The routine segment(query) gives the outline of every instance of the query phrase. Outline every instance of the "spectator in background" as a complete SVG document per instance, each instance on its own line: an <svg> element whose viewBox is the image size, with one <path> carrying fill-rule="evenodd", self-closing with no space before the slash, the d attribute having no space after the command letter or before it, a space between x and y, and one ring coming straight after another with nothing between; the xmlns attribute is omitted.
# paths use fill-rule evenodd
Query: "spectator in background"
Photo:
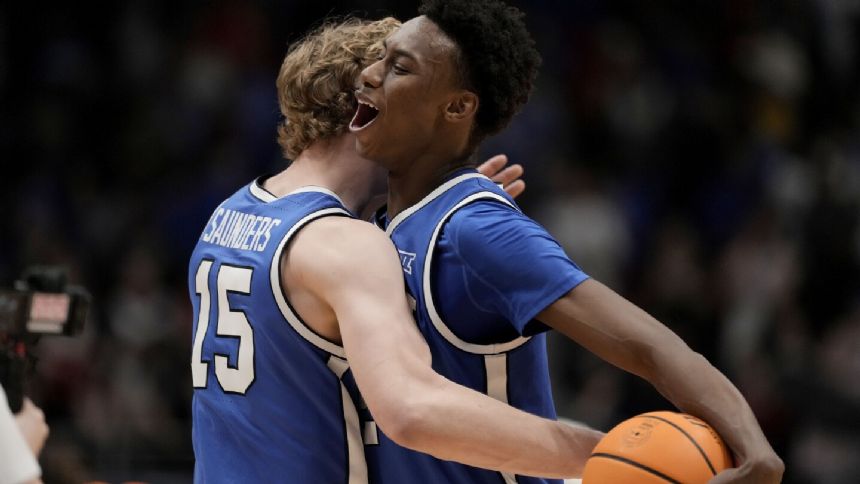
<svg viewBox="0 0 860 484"><path fill-rule="evenodd" d="M14 416L9 408L4 389L0 385L0 484L14 484L40 482L41 470L35 458L41 450L48 435L49 430L44 418L43 412L28 399L26 399L20 413Z"/></svg>

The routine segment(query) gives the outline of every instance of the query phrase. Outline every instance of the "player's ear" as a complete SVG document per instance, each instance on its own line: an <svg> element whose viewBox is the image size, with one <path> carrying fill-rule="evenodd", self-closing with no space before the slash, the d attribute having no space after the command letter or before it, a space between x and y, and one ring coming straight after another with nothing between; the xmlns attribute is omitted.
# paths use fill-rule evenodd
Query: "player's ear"
<svg viewBox="0 0 860 484"><path fill-rule="evenodd" d="M445 116L448 121L455 122L471 119L477 111L479 102L478 97L475 93L467 90L462 90L446 105Z"/></svg>

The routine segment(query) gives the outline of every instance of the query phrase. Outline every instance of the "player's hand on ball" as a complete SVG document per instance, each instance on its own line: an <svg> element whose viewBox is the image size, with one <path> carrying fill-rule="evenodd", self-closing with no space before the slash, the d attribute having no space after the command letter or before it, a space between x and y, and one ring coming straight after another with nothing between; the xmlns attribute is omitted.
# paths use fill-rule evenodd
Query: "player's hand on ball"
<svg viewBox="0 0 860 484"><path fill-rule="evenodd" d="M516 198L525 191L525 182L520 178L523 176L524 170L520 164L514 164L506 167L508 160L507 156L502 154L491 157L477 168L480 173L492 179L494 183L501 184L504 189L511 197Z"/></svg>
<svg viewBox="0 0 860 484"><path fill-rule="evenodd" d="M739 467L728 469L720 473L708 482L710 484L777 484L781 482L784 471L784 464L780 458L774 454L761 459L752 459L747 461Z"/></svg>

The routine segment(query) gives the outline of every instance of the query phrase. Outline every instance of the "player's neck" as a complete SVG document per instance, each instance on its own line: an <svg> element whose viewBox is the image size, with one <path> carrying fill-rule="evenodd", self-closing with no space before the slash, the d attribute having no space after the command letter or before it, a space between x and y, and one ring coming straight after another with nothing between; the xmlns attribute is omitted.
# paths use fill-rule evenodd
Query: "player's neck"
<svg viewBox="0 0 860 484"><path fill-rule="evenodd" d="M327 140L317 141L300 153L287 169L267 180L264 187L279 198L299 188L310 185L323 187L332 191L341 199L346 207L354 213L361 213L368 202L383 187L379 187L379 169L373 163L358 156L355 152L353 135L346 134Z"/></svg>
<svg viewBox="0 0 860 484"><path fill-rule="evenodd" d="M472 165L469 158L448 157L447 159L442 159L430 157L422 157L417 160L406 169L400 172L389 171L388 184L389 189L387 215L389 220L404 210L420 201L445 181L455 171Z"/></svg>

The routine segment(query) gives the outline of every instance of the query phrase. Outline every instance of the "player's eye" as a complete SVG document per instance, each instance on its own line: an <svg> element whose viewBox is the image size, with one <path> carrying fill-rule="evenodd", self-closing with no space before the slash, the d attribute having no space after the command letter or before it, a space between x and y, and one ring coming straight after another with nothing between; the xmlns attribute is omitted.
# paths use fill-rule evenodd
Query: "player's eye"
<svg viewBox="0 0 860 484"><path fill-rule="evenodd" d="M397 64L393 64L393 70L396 74L400 75L407 74L410 72L408 70Z"/></svg>

